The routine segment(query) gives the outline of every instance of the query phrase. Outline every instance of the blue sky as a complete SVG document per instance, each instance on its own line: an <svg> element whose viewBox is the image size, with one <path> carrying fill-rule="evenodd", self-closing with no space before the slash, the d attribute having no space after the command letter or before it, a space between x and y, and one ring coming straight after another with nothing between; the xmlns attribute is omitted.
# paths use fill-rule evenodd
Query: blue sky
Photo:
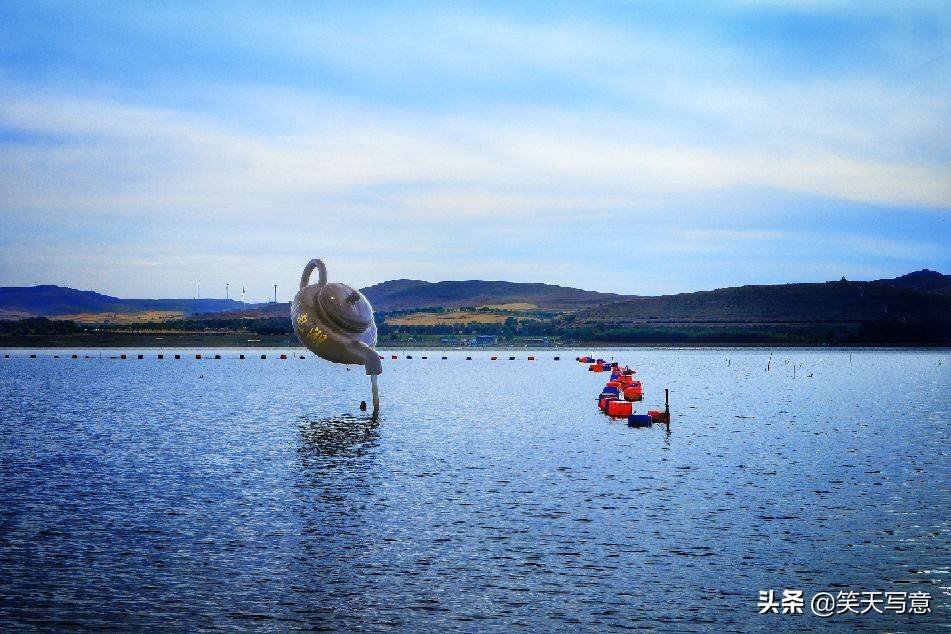
<svg viewBox="0 0 951 634"><path fill-rule="evenodd" d="M225 282L263 300L278 282L280 299L289 299L304 262L319 255L329 263L331 277L360 286L394 278L539 281L607 291L655 294L746 284L890 277L925 267L951 272L951 15L946 3L732 1L693 3L187 3L0 3L0 285L57 283L124 296L191 297L200 278L204 295L223 295Z"/></svg>

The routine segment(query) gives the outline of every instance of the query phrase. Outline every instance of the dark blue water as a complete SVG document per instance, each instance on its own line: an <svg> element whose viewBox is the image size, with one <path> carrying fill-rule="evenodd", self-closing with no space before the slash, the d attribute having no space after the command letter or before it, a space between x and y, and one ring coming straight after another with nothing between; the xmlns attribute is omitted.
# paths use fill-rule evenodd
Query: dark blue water
<svg viewBox="0 0 951 634"><path fill-rule="evenodd" d="M949 433L951 355L946 351L775 351L767 373L768 350L601 350L638 368L647 395L641 411L663 404L663 387L671 388L672 425L635 430L600 416L594 400L605 378L572 361L577 352L536 352L537 361L527 362L526 352L472 353L411 352L413 360L384 361L382 418L375 422L356 407L368 394L368 377L315 359L237 358L237 351L221 351L223 360L157 360L152 350L141 360L50 358L73 351L16 352L0 362L0 618L3 629L190 630L199 628L465 631L646 629L723 631L837 629L924 631L949 623ZM758 590L823 591L930 592L931 615L839 615L758 615Z"/></svg>

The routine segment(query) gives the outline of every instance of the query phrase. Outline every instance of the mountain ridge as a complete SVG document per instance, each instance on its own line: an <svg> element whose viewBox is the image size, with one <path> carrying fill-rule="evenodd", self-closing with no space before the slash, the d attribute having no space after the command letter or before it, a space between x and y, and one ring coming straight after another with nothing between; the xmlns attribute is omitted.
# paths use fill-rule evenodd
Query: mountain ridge
<svg viewBox="0 0 951 634"><path fill-rule="evenodd" d="M862 282L799 283L772 285L750 285L659 296L620 295L549 284L475 280L430 282L422 280L400 279L383 282L361 289L378 312L409 311L416 309L473 307L486 305L531 304L542 310L575 312L578 322L602 323L648 321L654 318L686 320L709 319L791 319L797 316L807 320L826 319L873 319L898 317L908 319L939 317L946 304L940 297L951 297L951 277L926 268L894 278ZM0 287L0 319L16 319L26 317L59 317L82 313L132 313L142 311L175 311L190 314L216 314L238 317L270 317L288 314L287 302L249 305L230 299L123 299L95 292L49 285L30 287ZM877 301L886 308L873 306Z"/></svg>
<svg viewBox="0 0 951 634"><path fill-rule="evenodd" d="M543 309L566 310L578 309L621 300L629 296L542 283L525 283L502 281L470 280L431 282L416 280L392 280L361 289L376 310L384 311L403 310L418 308L451 308L518 303L533 304Z"/></svg>
<svg viewBox="0 0 951 634"><path fill-rule="evenodd" d="M757 322L773 324L891 321L924 322L947 320L951 314L951 295L895 286L878 281L864 282L843 280L836 282L787 284L783 285L750 285L671 295L640 297L577 312L572 318L575 325L621 328L657 323L710 323Z"/></svg>
<svg viewBox="0 0 951 634"><path fill-rule="evenodd" d="M16 315L26 317L54 317L84 313L126 313L152 311L170 311L189 313L213 313L242 308L241 302L228 299L124 299L103 294L93 291L81 290L53 285L39 285L30 287L0 287L0 319L5 315Z"/></svg>

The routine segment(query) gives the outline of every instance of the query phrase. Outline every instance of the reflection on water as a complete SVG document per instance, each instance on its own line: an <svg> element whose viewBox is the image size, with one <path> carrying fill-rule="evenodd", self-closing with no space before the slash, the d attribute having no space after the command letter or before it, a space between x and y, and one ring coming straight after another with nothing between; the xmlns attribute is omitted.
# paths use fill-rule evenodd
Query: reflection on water
<svg viewBox="0 0 951 634"><path fill-rule="evenodd" d="M491 362L473 352L426 354L387 362L381 381L383 416L378 421L357 409L367 390L363 377L317 360L250 364L230 357L209 361L130 360L0 359L0 631L37 626L51 630L324 629L334 631L465 631L649 629L739 631L852 629L926 631L950 620L942 588L948 585L950 379L946 351L775 350L767 372L768 350L656 350L604 351L634 364L646 390L637 412L663 408L664 388L671 388L672 425L635 429L599 414L594 398L605 379L540 352L536 361ZM811 593L837 590L932 592L931 616L840 615L827 622L810 616L756 615L757 591L788 588Z"/></svg>
<svg viewBox="0 0 951 634"><path fill-rule="evenodd" d="M322 418L301 417L299 428L301 443L299 452L305 463L311 463L327 457L358 457L364 455L378 444L380 420L376 417L370 416L343 415L338 417Z"/></svg>

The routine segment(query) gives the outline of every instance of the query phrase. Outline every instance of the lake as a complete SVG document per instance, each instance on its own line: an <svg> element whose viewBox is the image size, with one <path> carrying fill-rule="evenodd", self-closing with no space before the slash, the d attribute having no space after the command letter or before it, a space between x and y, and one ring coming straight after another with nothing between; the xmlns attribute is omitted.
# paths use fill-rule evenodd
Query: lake
<svg viewBox="0 0 951 634"><path fill-rule="evenodd" d="M8 350L0 363L0 618L3 629L192 630L199 628L471 631L632 629L750 631L853 629L923 631L949 624L949 549L951 356L948 350L638 349L487 352L387 351L380 383L382 414L376 422L356 406L370 395L368 377L294 350L123 350L130 359L111 359L118 351ZM670 388L671 425L637 429L601 416L594 401L606 377L573 360L587 352L631 364L644 386L645 400L636 410L663 409L663 388ZM824 619L809 612L811 595L849 592L929 592L931 614L845 613ZM758 614L759 591L803 590L805 614Z"/></svg>

